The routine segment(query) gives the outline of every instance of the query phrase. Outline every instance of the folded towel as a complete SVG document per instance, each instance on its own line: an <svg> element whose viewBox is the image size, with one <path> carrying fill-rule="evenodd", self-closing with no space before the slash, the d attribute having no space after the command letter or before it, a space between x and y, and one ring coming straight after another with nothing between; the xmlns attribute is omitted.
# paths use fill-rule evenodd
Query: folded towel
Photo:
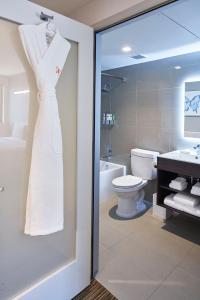
<svg viewBox="0 0 200 300"><path fill-rule="evenodd" d="M200 196L200 182L198 182L192 187L191 192L191 194L195 195Z"/></svg>
<svg viewBox="0 0 200 300"><path fill-rule="evenodd" d="M191 194L198 196L200 196L200 190L195 189L191 189Z"/></svg>
<svg viewBox="0 0 200 300"><path fill-rule="evenodd" d="M187 184L187 182L183 182L185 183L181 182L171 181L171 183L169 184L176 186L186 186Z"/></svg>
<svg viewBox="0 0 200 300"><path fill-rule="evenodd" d="M195 216L196 216L200 217L200 205L196 207L187 207L176 202L173 198L174 198L174 194L173 194L166 196L164 200L164 204L165 204L173 208L177 209L181 211L186 212Z"/></svg>
<svg viewBox="0 0 200 300"><path fill-rule="evenodd" d="M198 198L194 196L190 196L189 194L183 193L177 193L174 197L174 201L178 204L191 208L193 208L200 204L199 198Z"/></svg>
<svg viewBox="0 0 200 300"><path fill-rule="evenodd" d="M172 207L177 208L175 207L179 205L176 205L176 204L174 200L175 193L174 195L173 193L169 195L164 198L164 204L168 205Z"/></svg>
<svg viewBox="0 0 200 300"><path fill-rule="evenodd" d="M195 210L196 215L200 217L200 205L196 207Z"/></svg>
<svg viewBox="0 0 200 300"><path fill-rule="evenodd" d="M164 204L165 202L165 200L169 200L174 201L174 199L175 193L171 193L171 194L166 196L164 199Z"/></svg>
<svg viewBox="0 0 200 300"><path fill-rule="evenodd" d="M185 178L181 177L178 177L174 179L170 182L169 187L182 191L186 189L187 188L187 184L188 184Z"/></svg>
<svg viewBox="0 0 200 300"><path fill-rule="evenodd" d="M176 182L172 181L169 185L170 188L176 189L182 191L186 189L188 184L186 183L188 182L183 183L179 182Z"/></svg>
<svg viewBox="0 0 200 300"><path fill-rule="evenodd" d="M200 182L198 182L192 187L195 187L200 188Z"/></svg>
<svg viewBox="0 0 200 300"><path fill-rule="evenodd" d="M171 181L181 182L185 183L186 181L187 180L183 177L178 177L173 180Z"/></svg>

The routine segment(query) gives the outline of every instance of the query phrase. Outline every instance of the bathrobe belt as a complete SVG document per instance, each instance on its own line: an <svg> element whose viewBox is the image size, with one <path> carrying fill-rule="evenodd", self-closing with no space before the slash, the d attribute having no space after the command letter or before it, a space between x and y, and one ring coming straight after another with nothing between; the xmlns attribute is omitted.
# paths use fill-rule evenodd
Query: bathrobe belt
<svg viewBox="0 0 200 300"><path fill-rule="evenodd" d="M37 95L38 101L45 101L52 100L57 101L56 96L56 89L54 88L49 88L47 89L39 89L39 91Z"/></svg>

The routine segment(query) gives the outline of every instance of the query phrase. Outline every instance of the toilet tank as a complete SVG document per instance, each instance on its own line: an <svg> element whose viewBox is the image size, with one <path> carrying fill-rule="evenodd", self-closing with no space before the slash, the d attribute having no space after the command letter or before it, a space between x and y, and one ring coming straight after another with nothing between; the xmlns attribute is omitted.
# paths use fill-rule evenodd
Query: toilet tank
<svg viewBox="0 0 200 300"><path fill-rule="evenodd" d="M131 150L131 165L132 173L133 175L147 180L151 180L155 179L157 175L157 171L155 167L154 166L157 160L157 156L159 155L159 152L152 151L140 149L136 148Z"/></svg>

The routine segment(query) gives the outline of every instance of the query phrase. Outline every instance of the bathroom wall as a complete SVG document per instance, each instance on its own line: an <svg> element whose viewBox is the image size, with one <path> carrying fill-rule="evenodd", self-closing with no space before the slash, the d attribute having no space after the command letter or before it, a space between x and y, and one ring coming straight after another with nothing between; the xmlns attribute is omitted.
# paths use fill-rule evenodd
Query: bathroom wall
<svg viewBox="0 0 200 300"><path fill-rule="evenodd" d="M184 139L184 117L183 113L184 93L184 81L200 79L200 53L195 53L166 59L121 68L107 71L112 74L122 76L127 78L127 82L123 83L118 87L112 91L110 96L112 111L116 113L116 125L110 131L110 138L112 146L113 157L113 161L125 163L130 166L130 150L135 147L158 151L162 153L193 145L199 140ZM182 68L178 71L174 67L179 64ZM106 102L102 99L102 103Z"/></svg>

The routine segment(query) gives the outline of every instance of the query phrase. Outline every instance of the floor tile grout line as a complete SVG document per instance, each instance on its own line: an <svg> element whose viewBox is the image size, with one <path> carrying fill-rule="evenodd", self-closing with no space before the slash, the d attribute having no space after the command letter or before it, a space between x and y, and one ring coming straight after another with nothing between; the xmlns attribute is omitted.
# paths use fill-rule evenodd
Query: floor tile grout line
<svg viewBox="0 0 200 300"><path fill-rule="evenodd" d="M157 286L151 291L150 295L145 298L146 300L150 300L156 292L157 290L161 288L161 287L164 283L171 275L175 270L180 269L186 272L187 274L192 276L198 278L198 276L196 276L183 268L181 265L184 261L186 258L196 246L192 243L187 246L182 256L180 257L179 257L177 262L174 264L168 274L165 274L161 280L159 280ZM123 238L111 246L108 247L107 246L105 251L112 251L112 249L116 248L118 244L120 244L125 240L127 240L135 236L135 233L138 233L134 230L132 231L127 234L124 233L125 228L121 231L114 225L116 224L112 224L112 220L110 221L108 217L111 217L106 213L104 216L109 223L107 224L114 230L116 230L122 234ZM148 218L147 220L144 220L144 224L148 222ZM155 225L153 222L152 225ZM148 273L145 274L148 275ZM178 237L179 239L179 234ZM153 247L152 250L153 252Z"/></svg>
<svg viewBox="0 0 200 300"><path fill-rule="evenodd" d="M185 257L188 255L194 246L191 247L191 248L187 250L187 252L179 262L177 262L177 263L173 268L168 274L169 275L165 275L167 276L163 278L163 281L162 279L158 287L156 288L155 289L151 294L146 300L150 300L151 298L155 293L162 285L165 280L166 282L166 280L176 269L180 267L180 265Z"/></svg>
<svg viewBox="0 0 200 300"><path fill-rule="evenodd" d="M151 298L155 293L162 285L164 281L166 281L167 278L175 271L179 264L178 262L167 275L163 278L159 284L151 294L150 296L146 298L146 300L150 300Z"/></svg>

